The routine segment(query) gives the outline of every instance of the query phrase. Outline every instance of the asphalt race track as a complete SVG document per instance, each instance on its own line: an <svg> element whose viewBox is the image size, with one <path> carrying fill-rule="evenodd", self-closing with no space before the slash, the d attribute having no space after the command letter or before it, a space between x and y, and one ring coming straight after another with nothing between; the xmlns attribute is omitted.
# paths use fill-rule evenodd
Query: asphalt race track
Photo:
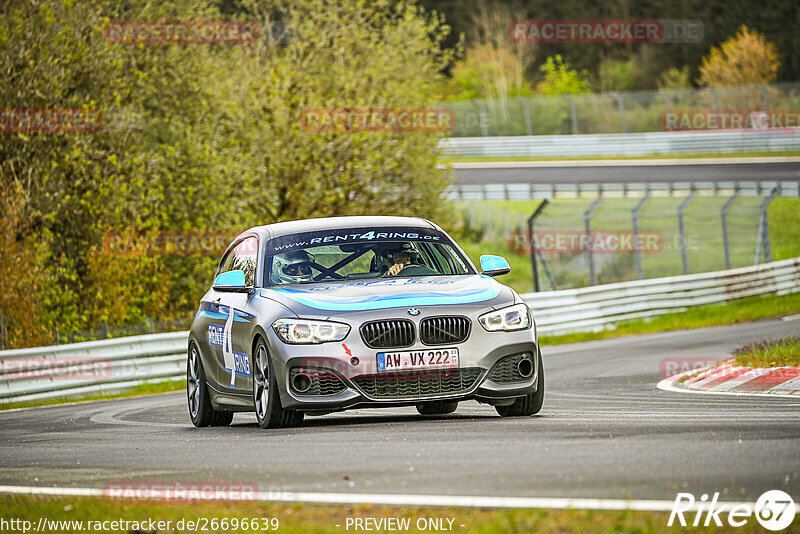
<svg viewBox="0 0 800 534"><path fill-rule="evenodd" d="M777 489L800 495L800 399L673 393L656 389L663 358L725 358L728 350L749 341L798 333L800 322L772 319L743 325L647 335L543 348L548 389L542 414L533 418L501 419L492 408L471 402L462 404L453 416L423 418L412 408L358 411L308 418L302 428L270 431L260 429L250 414L238 414L231 428L196 429L190 424L183 393L41 408L0 413L0 485L102 487L107 483L142 481L180 482L219 481L256 482L263 490L278 486L288 491L539 497L569 497L674 500L677 492L705 493L722 492L721 500L756 500L764 490Z"/></svg>
<svg viewBox="0 0 800 534"><path fill-rule="evenodd" d="M534 183L621 183L720 181L783 181L800 180L800 158L741 158L716 159L676 160L579 161L537 162L459 163L453 165L455 184Z"/></svg>

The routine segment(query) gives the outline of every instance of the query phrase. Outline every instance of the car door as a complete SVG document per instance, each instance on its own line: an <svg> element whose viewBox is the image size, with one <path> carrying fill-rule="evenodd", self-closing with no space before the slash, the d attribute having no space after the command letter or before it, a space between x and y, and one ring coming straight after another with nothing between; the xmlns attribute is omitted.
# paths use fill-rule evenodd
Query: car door
<svg viewBox="0 0 800 534"><path fill-rule="evenodd" d="M252 292L248 293L221 291L211 289L210 302L216 311L208 326L208 341L214 355L214 381L222 388L223 392L240 392L249 391L251 384L250 351L250 336L256 316L249 312L249 304L253 296ZM255 270L257 261L258 240L253 235L239 241L232 246L224 257L217 274L238 270L244 271L247 287L254 287Z"/></svg>

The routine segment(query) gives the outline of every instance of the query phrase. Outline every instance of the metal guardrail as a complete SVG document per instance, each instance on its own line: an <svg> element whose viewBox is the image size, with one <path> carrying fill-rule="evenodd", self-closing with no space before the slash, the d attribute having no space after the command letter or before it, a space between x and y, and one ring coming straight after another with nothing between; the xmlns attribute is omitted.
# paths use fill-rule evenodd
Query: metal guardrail
<svg viewBox="0 0 800 534"><path fill-rule="evenodd" d="M439 143L445 156L522 157L643 156L661 154L717 153L724 154L759 151L768 152L777 152L800 149L800 128L762 131L732 131L652 132L620 134L542 135L501 137L452 137L444 139Z"/></svg>
<svg viewBox="0 0 800 534"><path fill-rule="evenodd" d="M535 317L539 334L556 335L582 331L599 331L624 320L653 317L667 313L683 311L693 306L727 302L745 297L769 294L782 295L800 291L800 257L743 268L673 277L633 281L565 290L530 293L522 295Z"/></svg>
<svg viewBox="0 0 800 534"><path fill-rule="evenodd" d="M775 190L779 196L796 197L800 196L800 181L696 181L692 182L660 182L556 183L455 184L448 187L444 193L450 200L524 200L566 198L601 195L611 197L643 196L648 193L657 196L685 195L692 191L702 194L727 196L737 193L744 196L768 196Z"/></svg>
<svg viewBox="0 0 800 534"><path fill-rule="evenodd" d="M774 294L780 295L800 291L800 257L745 268L683 276L620 283L569 290L530 293L522 296L534 313L539 333L551 335L577 331L600 330L621 320L650 317L703 304L726 302L753 295ZM23 401L80 395L124 388L145 382L184 378L188 332L178 332L129 337L73 344L0 351L0 402Z"/></svg>
<svg viewBox="0 0 800 534"><path fill-rule="evenodd" d="M80 395L124 388L150 381L176 379L184 376L189 332L178 332L135 336L71 344L0 351L0 402L37 400L56 397Z"/></svg>

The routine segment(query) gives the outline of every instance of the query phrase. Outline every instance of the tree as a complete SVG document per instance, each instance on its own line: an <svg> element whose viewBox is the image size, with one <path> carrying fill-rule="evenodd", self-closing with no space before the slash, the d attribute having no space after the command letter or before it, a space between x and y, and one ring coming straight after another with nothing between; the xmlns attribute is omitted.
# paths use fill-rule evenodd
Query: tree
<svg viewBox="0 0 800 534"><path fill-rule="evenodd" d="M3 289L0 293L0 349L32 346L46 344L52 339L47 328L38 320L41 316L41 305L36 296L47 280L43 279L44 270L41 264L43 249L46 241L42 235L37 243L25 239L29 228L24 218L26 200L21 185L14 181L0 180L0 265L0 285Z"/></svg>
<svg viewBox="0 0 800 534"><path fill-rule="evenodd" d="M542 80L536 86L538 92L545 95L555 95L585 93L590 92L591 89L589 81L587 80L588 72L584 70L580 72L576 71L569 63L565 63L561 55L557 55L548 57L545 63L540 69L544 76Z"/></svg>
<svg viewBox="0 0 800 534"><path fill-rule="evenodd" d="M622 61L612 60L606 60L600 65L598 73L598 89L605 92L612 91L627 91L639 89L640 78L643 78L638 70L638 65L631 59Z"/></svg>
<svg viewBox="0 0 800 534"><path fill-rule="evenodd" d="M721 44L719 48L713 47L707 56L703 58L698 81L701 85L710 86L729 86L771 82L776 79L780 63L775 45L767 40L763 35L742 25L737 34Z"/></svg>
<svg viewBox="0 0 800 534"><path fill-rule="evenodd" d="M661 89L685 89L691 87L690 67L687 65L679 69L674 67L664 70L659 76L658 81L658 87Z"/></svg>
<svg viewBox="0 0 800 534"><path fill-rule="evenodd" d="M458 92L456 99L472 98L501 99L528 94L531 89L525 77L525 67L514 54L507 48L496 48L489 44L479 44L468 49L465 58L455 64L452 70L453 82Z"/></svg>
<svg viewBox="0 0 800 534"><path fill-rule="evenodd" d="M512 41L509 35L509 24L512 20L524 18L522 9L517 5L506 5L496 0L480 0L471 4L466 11L469 21L469 28L465 37L470 46L466 51L464 58L453 65L452 72L456 98L481 98L504 101L508 97L524 95L530 93L530 86L526 78L526 71L535 58L536 44ZM506 108L501 101L501 108Z"/></svg>
<svg viewBox="0 0 800 534"><path fill-rule="evenodd" d="M450 177L436 168L442 131L310 131L303 126L303 111L312 108L423 108L431 106L443 81L440 72L452 62L452 51L441 46L449 29L438 16L427 13L410 1L246 0L220 3L212 0L88 0L84 2L10 0L0 7L0 69L7 74L0 86L0 100L6 109L96 109L103 113L102 129L86 132L0 131L0 185L7 191L22 190L5 203L19 214L0 239L0 255L18 256L18 250L36 250L37 284L31 284L20 269L3 270L4 286L29 288L25 298L39 305L30 325L18 322L0 301L0 331L9 344L28 343L10 333L16 328L70 331L143 320L146 315L164 318L190 315L209 283L218 257L107 254L102 238L110 232L229 232L231 236L248 227L285 220L335 215L388 214L424 216L448 226L453 208L441 199ZM262 32L255 42L238 46L122 44L106 41L102 30L109 20L218 20L227 18L257 20ZM277 35L268 30L275 21L286 31Z"/></svg>
<svg viewBox="0 0 800 534"><path fill-rule="evenodd" d="M440 132L344 131L313 132L303 127L303 115L308 109L374 108L423 108L430 106L443 80L439 73L452 59L452 52L441 48L441 43L448 30L437 16L428 14L409 0L364 2L350 0L333 7L324 0L297 0L277 3L270 9L260 8L258 12L265 19L275 15L290 31L284 46L255 43L251 53L258 61L242 61L233 69L233 77L241 82L230 90L238 93L239 107L229 111L235 122L253 124L245 136L234 141L245 180L241 197L253 219L264 223L317 216L372 214L422 215L447 223L450 207L440 200L449 179L436 170Z"/></svg>

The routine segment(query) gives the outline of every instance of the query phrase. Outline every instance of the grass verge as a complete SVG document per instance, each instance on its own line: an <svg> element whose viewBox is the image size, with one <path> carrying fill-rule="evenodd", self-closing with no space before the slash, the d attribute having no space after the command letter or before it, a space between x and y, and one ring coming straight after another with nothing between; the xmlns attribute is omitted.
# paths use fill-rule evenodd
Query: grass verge
<svg viewBox="0 0 800 534"><path fill-rule="evenodd" d="M746 345L736 349L732 352L736 357L734 365L748 367L769 367L800 366L800 337L788 337L784 339L763 341Z"/></svg>
<svg viewBox="0 0 800 534"><path fill-rule="evenodd" d="M186 389L186 384L185 380L177 380L173 381L168 381L142 384L120 391L112 391L81 396L73 397L66 396L48 399L20 402L0 403L0 411L12 409L52 405L97 400L101 400L146 395L163 393L182 390Z"/></svg>
<svg viewBox="0 0 800 534"><path fill-rule="evenodd" d="M170 522L156 527L158 532L182 533L196 531L186 526L188 521L206 520L205 529L198 527L197 532L216 533L261 532L276 530L264 528L260 519L277 519L279 533L317 533L354 531L353 525L346 529L348 518L408 518L410 527L408 532L417 532L417 520L440 519L445 527L451 524L451 531L468 533L477 532L484 534L500 533L535 532L540 534L574 532L591 533L649 533L674 532L674 527L667 527L669 514L654 512L520 509L503 510L407 507L285 504L249 502L189 503L135 503L99 498L60 498L10 495L0 497L0 516L6 520L15 518L32 522L31 532L42 518L46 518L50 526L55 521L82 521L85 528L88 521L122 521L141 522L137 525L128 524L118 530L91 528L79 530L77 525L45 528L49 532L67 533L92 531L152 533L148 520ZM744 527L732 529L722 516L724 527L693 528L692 532L756 532L760 527L752 517ZM227 520L226 529L219 524L212 528L213 518ZM257 529L250 528L252 519L257 519ZM237 518L238 528L232 528L232 518ZM247 520L247 528L241 528L241 520ZM374 531L388 531L376 527Z"/></svg>
<svg viewBox="0 0 800 534"><path fill-rule="evenodd" d="M800 312L800 292L781 296L760 296L743 298L729 303L699 306L683 312L662 315L649 320L639 319L619 323L616 329L597 332L586 332L569 334L558 336L541 336L540 341L543 346L601 339L636 334L725 325Z"/></svg>

